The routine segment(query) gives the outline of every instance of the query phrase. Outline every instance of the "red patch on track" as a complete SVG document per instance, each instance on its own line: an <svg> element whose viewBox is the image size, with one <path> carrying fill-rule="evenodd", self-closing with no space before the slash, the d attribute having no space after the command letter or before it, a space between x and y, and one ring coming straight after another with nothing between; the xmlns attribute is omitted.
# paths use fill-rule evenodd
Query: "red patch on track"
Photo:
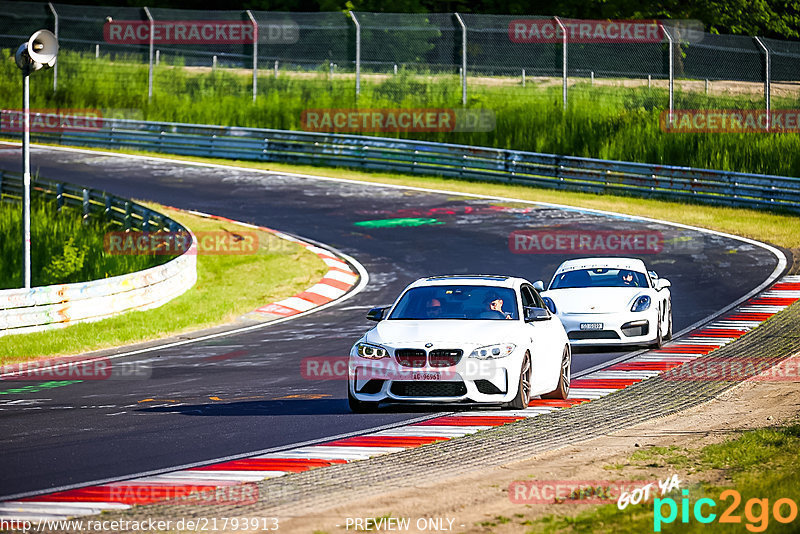
<svg viewBox="0 0 800 534"><path fill-rule="evenodd" d="M353 285L331 278L326 277L321 279L319 283L328 285L341 290L346 290L350 289Z"/></svg>
<svg viewBox="0 0 800 534"><path fill-rule="evenodd" d="M584 388L591 389L621 389L636 383L641 382L641 379L577 379L572 381L570 387L580 389Z"/></svg>
<svg viewBox="0 0 800 534"><path fill-rule="evenodd" d="M616 364L604 370L613 371L664 371L678 366L683 364L683 362L669 361L640 361L636 362L629 362Z"/></svg>
<svg viewBox="0 0 800 534"><path fill-rule="evenodd" d="M332 301L332 299L328 297L314 293L305 291L294 296L311 302L317 305L325 304Z"/></svg>
<svg viewBox="0 0 800 534"><path fill-rule="evenodd" d="M511 423L525 418L526 417L504 416L444 416L414 424L409 426L500 426L504 424Z"/></svg>
<svg viewBox="0 0 800 534"><path fill-rule="evenodd" d="M560 399L532 399L529 404L529 407L545 406L546 407L569 407L589 401L588 399L574 398L562 400ZM575 380L571 382L574 384Z"/></svg>
<svg viewBox="0 0 800 534"><path fill-rule="evenodd" d="M699 345L681 344L679 345L666 346L650 352L650 354L692 354L705 355L719 348L717 345Z"/></svg>
<svg viewBox="0 0 800 534"><path fill-rule="evenodd" d="M402 447L409 448L432 443L439 441L445 441L450 439L446 437L424 436L357 436L320 444L320 446L348 446L371 447Z"/></svg>
<svg viewBox="0 0 800 534"><path fill-rule="evenodd" d="M324 467L336 463L347 463L346 460L313 459L293 458L251 458L225 462L206 466L191 468L192 471L276 471L299 472L319 467Z"/></svg>

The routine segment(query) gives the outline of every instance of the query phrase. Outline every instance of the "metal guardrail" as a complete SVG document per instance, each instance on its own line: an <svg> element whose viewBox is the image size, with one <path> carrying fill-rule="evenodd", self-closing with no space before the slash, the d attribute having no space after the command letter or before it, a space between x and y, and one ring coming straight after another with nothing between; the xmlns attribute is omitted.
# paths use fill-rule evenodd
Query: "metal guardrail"
<svg viewBox="0 0 800 534"><path fill-rule="evenodd" d="M85 219L91 216L97 216L117 223L125 230L136 230L153 232L164 231L172 232L185 231L184 227L170 218L132 201L114 196L104 192L67 183L36 178L32 178L32 195L47 197L54 197L58 209L65 205L80 208ZM0 198L7 199L22 200L23 183L21 173L0 170Z"/></svg>
<svg viewBox="0 0 800 534"><path fill-rule="evenodd" d="M140 271L105 279L81 283L44 286L40 287L0 290L0 335L34 332L65 326L77 322L97 320L131 310L157 307L182 294L196 282L196 247L194 245L183 254L161 265ZM33 179L31 195L51 198L59 208L65 205L80 207L84 217L97 216L115 222L124 230L186 232L190 234L189 230L170 218L129 200L110 195L104 192L55 181ZM21 174L0 170L0 199L21 199L23 184Z"/></svg>
<svg viewBox="0 0 800 534"><path fill-rule="evenodd" d="M173 154L234 159L345 167L382 171L528 184L541 187L587 192L620 194L741 207L768 209L800 213L800 178L742 173L685 167L626 162L400 139L363 136L115 119L102 119L102 126L95 129L61 129L31 133L32 139L37 142L79 146L142 150ZM20 137L19 132L0 131L0 136Z"/></svg>

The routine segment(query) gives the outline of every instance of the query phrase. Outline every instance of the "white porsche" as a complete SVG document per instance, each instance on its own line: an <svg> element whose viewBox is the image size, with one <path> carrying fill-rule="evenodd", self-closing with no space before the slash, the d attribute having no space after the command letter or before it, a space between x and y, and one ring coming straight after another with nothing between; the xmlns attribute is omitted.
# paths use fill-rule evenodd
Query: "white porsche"
<svg viewBox="0 0 800 534"><path fill-rule="evenodd" d="M409 285L391 307L371 309L366 318L379 322L355 343L349 355L348 399L352 412L367 412L375 409L380 402L469 403L499 404L507 408L524 409L534 396L565 399L569 391L571 364L571 349L565 331L557 317L551 313L531 283L521 278L485 275L454 275L422 278Z"/></svg>
<svg viewBox="0 0 800 534"><path fill-rule="evenodd" d="M629 258L586 258L566 261L560 265L545 291L543 282L538 281L533 285L542 291L541 295L549 309L560 317L572 345L646 345L660 348L663 341L672 338L672 306L669 280L658 277L654 271L648 271L642 260Z"/></svg>

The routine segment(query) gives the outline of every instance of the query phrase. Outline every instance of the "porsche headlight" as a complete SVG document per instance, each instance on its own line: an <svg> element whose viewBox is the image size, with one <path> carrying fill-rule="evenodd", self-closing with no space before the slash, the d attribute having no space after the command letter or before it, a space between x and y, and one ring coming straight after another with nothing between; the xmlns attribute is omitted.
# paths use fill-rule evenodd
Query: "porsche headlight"
<svg viewBox="0 0 800 534"><path fill-rule="evenodd" d="M389 356L388 350L380 346L367 343L357 343L357 354L361 357L369 359L381 359Z"/></svg>
<svg viewBox="0 0 800 534"><path fill-rule="evenodd" d="M646 295L642 295L637 297L634 302L631 308L631 312L641 312L646 310L650 308L651 302L651 298Z"/></svg>
<svg viewBox="0 0 800 534"><path fill-rule="evenodd" d="M473 350L470 356L471 358L486 359L493 359L506 357L512 353L516 346L510 343L498 344L480 347Z"/></svg>

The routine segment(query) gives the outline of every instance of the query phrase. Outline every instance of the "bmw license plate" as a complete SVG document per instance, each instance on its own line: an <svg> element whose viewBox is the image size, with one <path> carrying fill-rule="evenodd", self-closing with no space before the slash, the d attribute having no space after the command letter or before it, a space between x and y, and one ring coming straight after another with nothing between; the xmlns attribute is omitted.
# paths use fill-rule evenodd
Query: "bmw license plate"
<svg viewBox="0 0 800 534"><path fill-rule="evenodd" d="M437 381L441 380L441 373L435 372L416 372L411 374L411 380L422 381Z"/></svg>
<svg viewBox="0 0 800 534"><path fill-rule="evenodd" d="M602 330L603 328L603 323L580 323L580 330Z"/></svg>

